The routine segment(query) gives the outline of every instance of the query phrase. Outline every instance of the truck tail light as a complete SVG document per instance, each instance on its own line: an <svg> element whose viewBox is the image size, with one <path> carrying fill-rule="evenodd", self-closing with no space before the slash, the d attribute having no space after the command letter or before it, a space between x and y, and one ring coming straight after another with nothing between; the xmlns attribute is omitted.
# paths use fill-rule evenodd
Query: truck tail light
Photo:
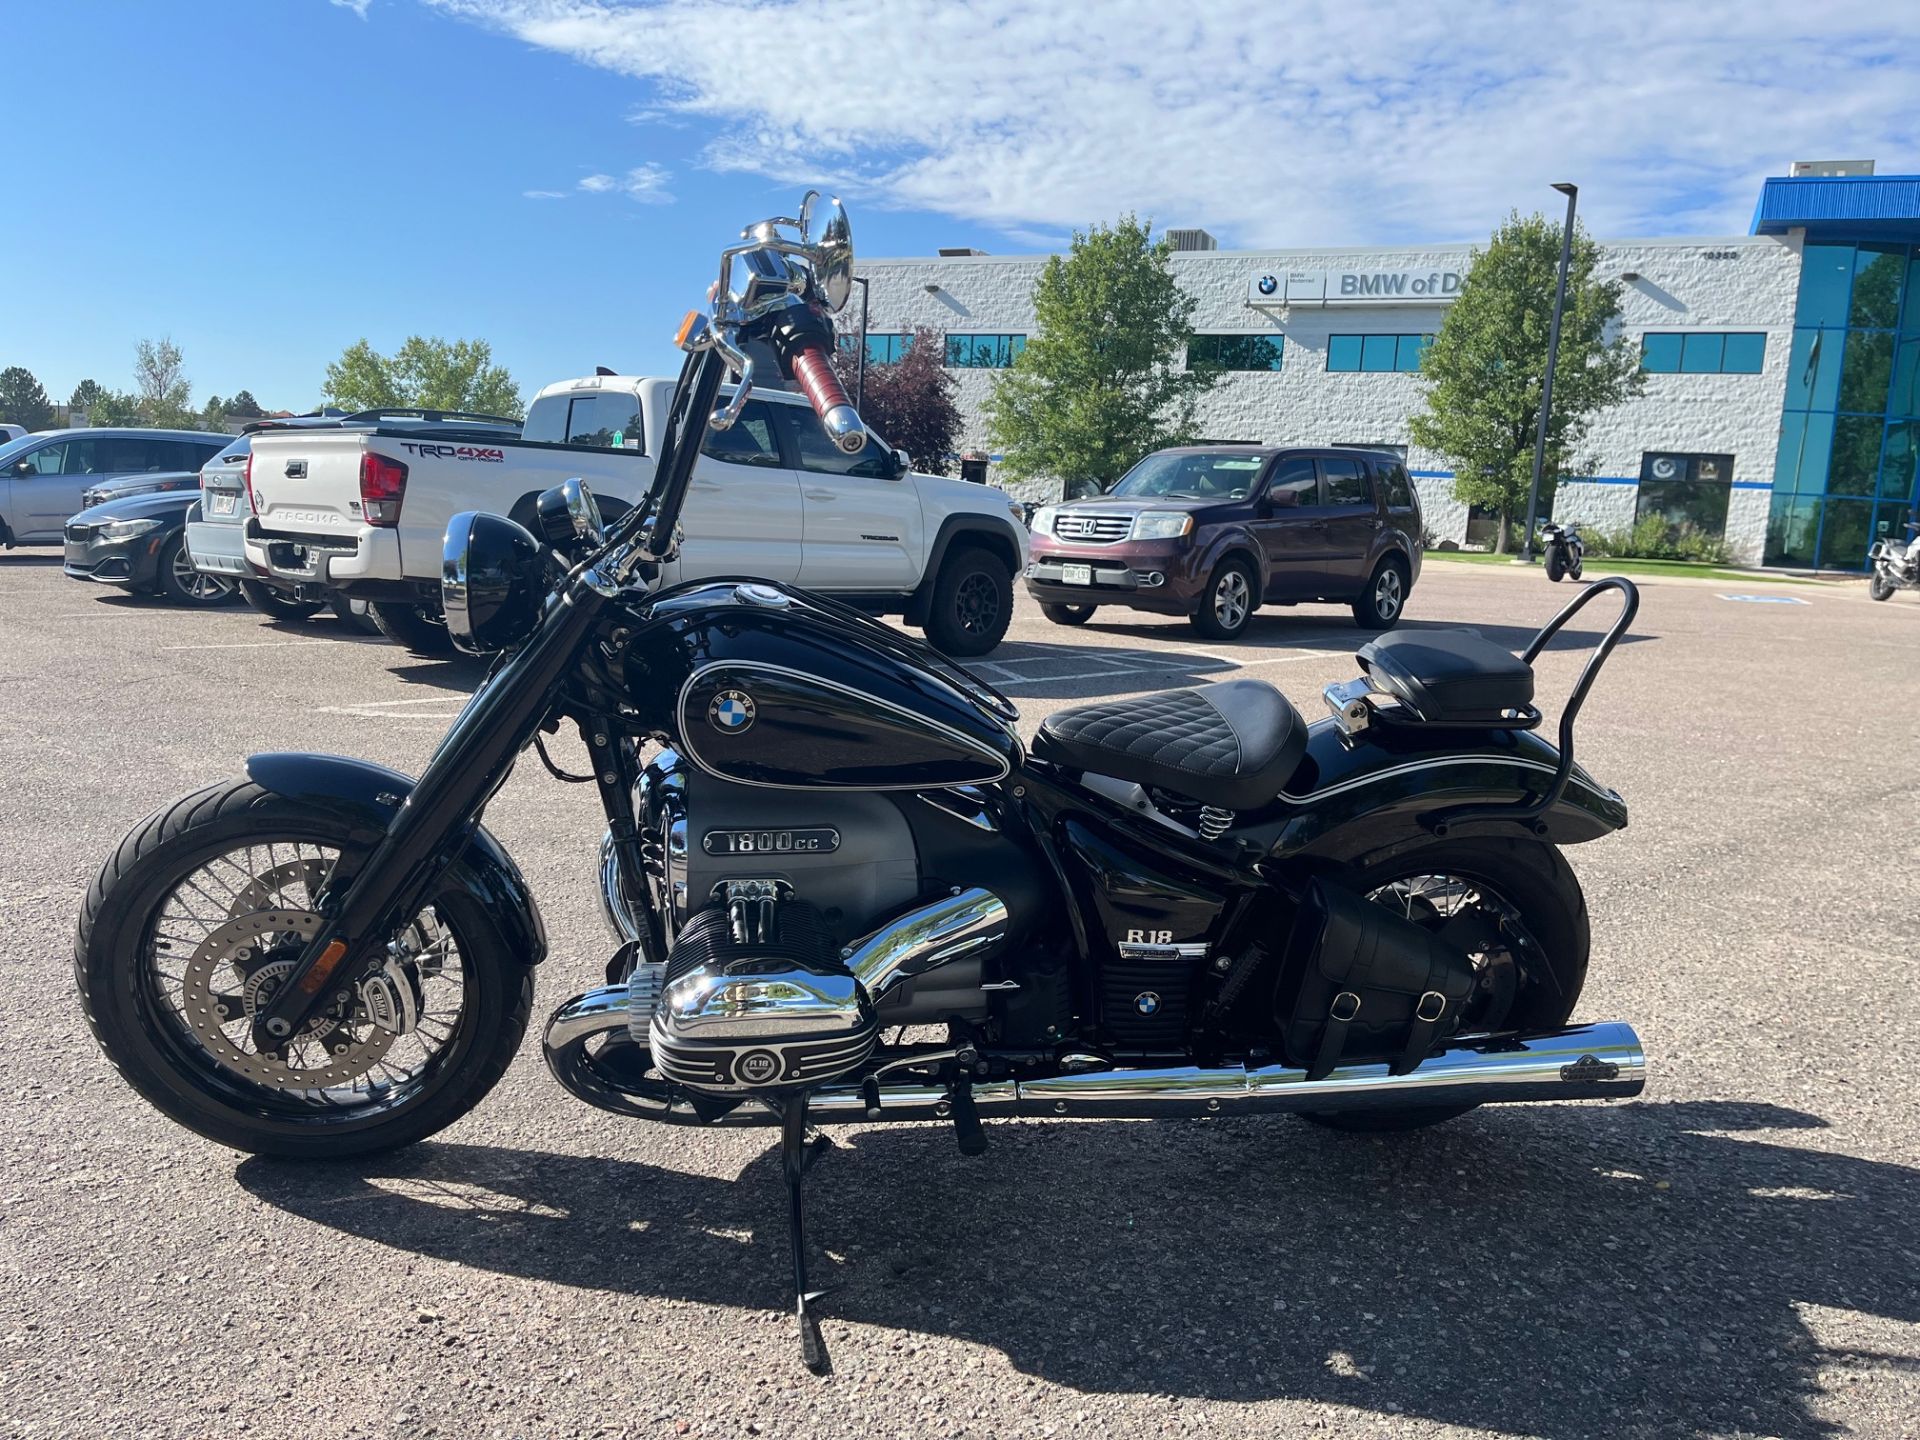
<svg viewBox="0 0 1920 1440"><path fill-rule="evenodd" d="M403 463L373 452L366 452L361 456L360 485L363 518L372 526L395 527L399 519L408 473L407 467Z"/></svg>

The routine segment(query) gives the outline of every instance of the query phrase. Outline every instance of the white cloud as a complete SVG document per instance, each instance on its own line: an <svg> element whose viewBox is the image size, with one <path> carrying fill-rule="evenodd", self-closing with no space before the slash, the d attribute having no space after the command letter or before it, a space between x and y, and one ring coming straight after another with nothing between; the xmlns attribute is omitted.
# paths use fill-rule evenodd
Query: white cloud
<svg viewBox="0 0 1920 1440"><path fill-rule="evenodd" d="M523 196L530 199L551 200L567 198L567 192L543 189L532 189L523 191Z"/></svg>
<svg viewBox="0 0 1920 1440"><path fill-rule="evenodd" d="M638 202L648 204L672 204L676 197L664 187L671 178L671 172L657 164L650 162L630 169L620 176L598 173L583 177L578 183L579 189L592 193L619 192Z"/></svg>
<svg viewBox="0 0 1920 1440"><path fill-rule="evenodd" d="M666 0L428 0L438 8L646 84L645 106L715 127L705 164L781 180L830 182L852 197L1046 234L1132 209L1163 224L1206 224L1228 244L1319 244L1482 236L1510 208L1557 210L1549 181L1580 182L1582 212L1599 234L1744 231L1762 178L1797 158L1878 157L1884 171L1916 168L1912 61L1920 49L1920 8L1863 0L1711 0L1449 6L1418 0L1294 7L1244 0L1181 7L1162 0L1103 0L1094 10L1013 0Z"/></svg>
<svg viewBox="0 0 1920 1440"><path fill-rule="evenodd" d="M351 11L362 21L366 20L372 0L329 0L329 3L335 7Z"/></svg>

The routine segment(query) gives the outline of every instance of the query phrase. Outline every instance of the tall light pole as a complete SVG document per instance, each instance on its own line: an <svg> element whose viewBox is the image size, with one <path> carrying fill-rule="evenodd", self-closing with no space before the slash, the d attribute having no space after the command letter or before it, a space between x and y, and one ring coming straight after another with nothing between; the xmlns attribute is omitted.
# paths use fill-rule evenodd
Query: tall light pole
<svg viewBox="0 0 1920 1440"><path fill-rule="evenodd" d="M867 277L855 276L852 281L861 288L862 296L859 348L856 363L856 385L855 406L856 410L864 408L864 377L866 365L868 344L867 337L869 298L869 281Z"/></svg>
<svg viewBox="0 0 1920 1440"><path fill-rule="evenodd" d="M1552 184L1553 189L1566 195L1567 204L1556 290L1532 467L1531 483L1521 562L1530 564L1534 561L1533 545L1543 470L1554 375L1568 279L1577 197L1577 185L1566 182Z"/></svg>

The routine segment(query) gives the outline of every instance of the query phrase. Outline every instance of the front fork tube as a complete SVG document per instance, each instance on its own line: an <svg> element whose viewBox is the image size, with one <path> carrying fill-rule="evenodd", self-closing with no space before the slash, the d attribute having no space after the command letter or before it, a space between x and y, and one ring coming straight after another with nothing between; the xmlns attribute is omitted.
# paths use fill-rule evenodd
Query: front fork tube
<svg viewBox="0 0 1920 1440"><path fill-rule="evenodd" d="M254 1040L261 1049L272 1049L300 1031L325 1000L369 969L368 947L385 939L401 919L414 913L462 849L487 802L504 783L520 750L529 743L548 713L594 622L604 598L584 585L567 589L529 644L486 681L449 732L372 852L273 998L255 1017Z"/></svg>

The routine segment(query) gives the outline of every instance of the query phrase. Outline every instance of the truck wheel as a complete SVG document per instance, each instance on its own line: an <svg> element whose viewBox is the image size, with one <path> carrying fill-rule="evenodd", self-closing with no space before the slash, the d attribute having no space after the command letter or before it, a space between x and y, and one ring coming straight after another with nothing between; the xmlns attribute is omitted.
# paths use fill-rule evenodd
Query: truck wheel
<svg viewBox="0 0 1920 1440"><path fill-rule="evenodd" d="M163 546L157 564L157 590L162 597L178 605L201 608L225 604L235 593L234 583L218 576L201 572L196 569L186 548L183 535L177 535Z"/></svg>
<svg viewBox="0 0 1920 1440"><path fill-rule="evenodd" d="M323 607L317 603L305 602L257 581L242 580L237 583L242 595L249 606L270 619L295 622L309 620Z"/></svg>
<svg viewBox="0 0 1920 1440"><path fill-rule="evenodd" d="M1200 606L1191 618L1193 626L1203 635L1214 640L1233 640L1243 633L1259 603L1257 580L1251 567L1245 559L1236 557L1224 561L1214 572L1200 600Z"/></svg>
<svg viewBox="0 0 1920 1440"><path fill-rule="evenodd" d="M1095 614L1098 606L1049 603L1043 603L1041 607L1042 613L1050 622L1064 626L1080 626L1086 624Z"/></svg>
<svg viewBox="0 0 1920 1440"><path fill-rule="evenodd" d="M369 602L351 597L338 591L330 593L329 608L345 632L355 635L372 636L381 633L372 616Z"/></svg>
<svg viewBox="0 0 1920 1440"><path fill-rule="evenodd" d="M924 628L928 640L943 654L956 657L972 657L988 653L1002 640L1010 623L1013 604L1012 575L1000 557L983 548L968 546L947 555L935 583Z"/></svg>
<svg viewBox="0 0 1920 1440"><path fill-rule="evenodd" d="M1353 602L1353 612L1356 623L1363 629L1386 629L1394 625L1402 615L1408 591L1407 574L1401 562L1390 558L1381 561L1372 574L1364 591Z"/></svg>
<svg viewBox="0 0 1920 1440"><path fill-rule="evenodd" d="M432 608L419 602L373 601L369 607L373 623L386 638L419 656L435 658L451 653L453 646L443 618Z"/></svg>

